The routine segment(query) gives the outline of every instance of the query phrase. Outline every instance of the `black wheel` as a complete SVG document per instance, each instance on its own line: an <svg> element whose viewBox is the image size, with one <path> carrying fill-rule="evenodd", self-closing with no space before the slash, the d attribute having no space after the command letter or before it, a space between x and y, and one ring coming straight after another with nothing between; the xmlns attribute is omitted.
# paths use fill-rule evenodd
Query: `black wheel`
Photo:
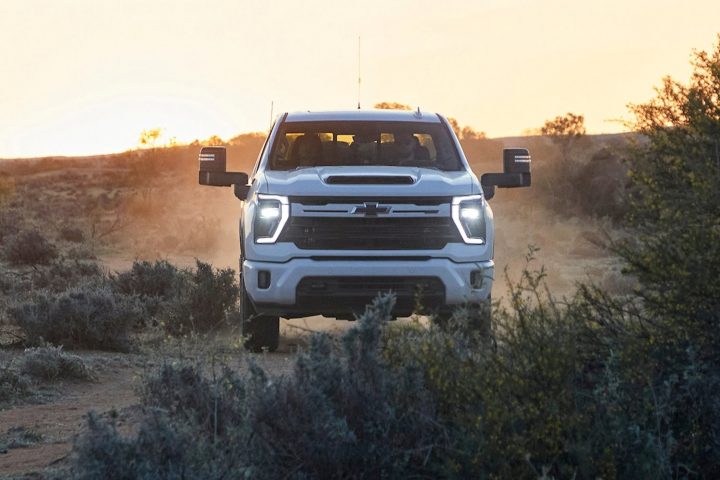
<svg viewBox="0 0 720 480"><path fill-rule="evenodd" d="M241 296L240 315L242 323L242 334L246 337L245 344L245 348L253 352L260 352L266 349L271 352L277 350L279 343L279 316L258 315L255 311L249 298L241 277L240 285L241 291Z"/></svg>

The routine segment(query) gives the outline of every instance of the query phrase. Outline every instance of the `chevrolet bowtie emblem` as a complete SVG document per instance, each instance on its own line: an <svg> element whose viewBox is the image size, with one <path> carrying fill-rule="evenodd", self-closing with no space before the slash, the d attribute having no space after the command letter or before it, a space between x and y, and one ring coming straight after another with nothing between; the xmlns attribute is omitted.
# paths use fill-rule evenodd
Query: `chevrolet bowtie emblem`
<svg viewBox="0 0 720 480"><path fill-rule="evenodd" d="M366 216L376 216L379 214L385 214L389 213L391 208L388 206L381 206L376 202L365 202L363 206L358 206L353 209L352 214L363 214Z"/></svg>

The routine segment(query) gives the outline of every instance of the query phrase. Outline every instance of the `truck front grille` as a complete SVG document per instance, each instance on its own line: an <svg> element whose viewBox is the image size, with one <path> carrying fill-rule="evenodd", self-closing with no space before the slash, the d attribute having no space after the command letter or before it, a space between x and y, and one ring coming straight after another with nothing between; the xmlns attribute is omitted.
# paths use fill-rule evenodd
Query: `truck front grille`
<svg viewBox="0 0 720 480"><path fill-rule="evenodd" d="M396 296L395 313L399 315L410 315L418 303L425 307L432 308L444 305L445 299L445 286L439 278L423 276L413 277L374 277L354 276L325 277L305 277L299 283L296 290L296 302L310 311L326 312L324 311L362 313L364 306L368 304L380 293L394 292Z"/></svg>
<svg viewBox="0 0 720 480"><path fill-rule="evenodd" d="M447 243L463 241L451 218L445 217L414 217L410 218L364 217L291 217L279 238L280 242L293 242L299 249L320 250L430 250L444 248Z"/></svg>

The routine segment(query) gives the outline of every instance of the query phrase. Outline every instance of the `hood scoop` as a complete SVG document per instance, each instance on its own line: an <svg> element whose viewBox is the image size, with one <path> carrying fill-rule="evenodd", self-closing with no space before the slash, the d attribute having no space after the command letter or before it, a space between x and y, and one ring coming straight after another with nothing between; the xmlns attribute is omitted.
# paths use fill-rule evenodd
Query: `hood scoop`
<svg viewBox="0 0 720 480"><path fill-rule="evenodd" d="M411 176L403 175L330 175L325 180L325 184L340 185L411 185L415 183L415 179Z"/></svg>

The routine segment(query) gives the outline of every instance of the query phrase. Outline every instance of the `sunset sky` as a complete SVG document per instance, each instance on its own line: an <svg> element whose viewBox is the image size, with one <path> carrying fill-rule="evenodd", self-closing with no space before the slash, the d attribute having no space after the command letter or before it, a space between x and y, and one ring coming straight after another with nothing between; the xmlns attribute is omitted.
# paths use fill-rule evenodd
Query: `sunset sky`
<svg viewBox="0 0 720 480"><path fill-rule="evenodd" d="M139 0L0 0L0 157L89 154L122 151L136 146L142 129L162 127L164 143L174 136L179 143L216 134L226 139L242 132L268 129L271 101L277 111L355 108L357 101L358 36L361 36L362 105L367 108L380 101L395 101L448 115L493 137L521 134L525 129L539 127L547 119L569 111L585 115L589 133L623 131L618 119L628 118L627 103L648 101L664 74L687 81L692 49L712 50L720 30L720 0L602 0L355 1Z"/></svg>

